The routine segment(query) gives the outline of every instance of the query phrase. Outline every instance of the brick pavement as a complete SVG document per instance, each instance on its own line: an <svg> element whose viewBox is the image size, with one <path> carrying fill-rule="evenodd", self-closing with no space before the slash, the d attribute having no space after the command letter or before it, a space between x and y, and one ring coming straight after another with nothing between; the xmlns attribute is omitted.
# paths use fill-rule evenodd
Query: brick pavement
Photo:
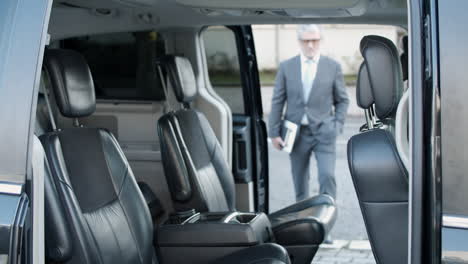
<svg viewBox="0 0 468 264"><path fill-rule="evenodd" d="M320 248L313 260L312 264L376 264L373 254L367 241L341 241L341 245L337 247L325 245Z"/></svg>

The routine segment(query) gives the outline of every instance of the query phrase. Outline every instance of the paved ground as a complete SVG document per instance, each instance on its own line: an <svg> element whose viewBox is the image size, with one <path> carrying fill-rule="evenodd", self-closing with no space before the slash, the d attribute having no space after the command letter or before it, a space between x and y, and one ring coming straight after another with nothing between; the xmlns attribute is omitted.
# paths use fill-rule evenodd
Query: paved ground
<svg viewBox="0 0 468 264"><path fill-rule="evenodd" d="M347 247L343 248L335 249L324 248L320 248L311 264L371 264L375 264L376 262L372 254L371 250L367 249L351 249Z"/></svg>

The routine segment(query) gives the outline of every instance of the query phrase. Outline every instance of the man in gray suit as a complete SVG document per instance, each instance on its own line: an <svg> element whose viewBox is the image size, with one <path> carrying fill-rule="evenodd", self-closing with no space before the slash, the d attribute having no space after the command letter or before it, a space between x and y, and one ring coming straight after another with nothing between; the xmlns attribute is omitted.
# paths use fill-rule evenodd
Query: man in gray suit
<svg viewBox="0 0 468 264"><path fill-rule="evenodd" d="M284 144L281 137L282 121L287 120L298 125L299 129L296 138L290 157L296 197L296 201L304 200L309 197L310 157L314 152L317 162L320 193L327 194L335 198L336 194L335 168L336 136L342 132L349 101L345 87L341 66L334 60L320 54L320 44L322 35L319 27L315 25L299 25L297 33L298 40L302 53L281 63L276 78L272 102L272 107L269 119L269 133L275 148L281 149ZM283 116L285 106L286 108L285 115Z"/></svg>

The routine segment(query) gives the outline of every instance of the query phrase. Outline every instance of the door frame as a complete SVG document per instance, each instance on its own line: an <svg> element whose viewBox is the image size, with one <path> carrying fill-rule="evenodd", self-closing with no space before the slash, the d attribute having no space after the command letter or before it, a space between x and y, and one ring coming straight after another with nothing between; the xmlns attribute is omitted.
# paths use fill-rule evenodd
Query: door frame
<svg viewBox="0 0 468 264"><path fill-rule="evenodd" d="M239 64L241 71L241 78L243 90L244 104L245 115L251 117L251 132L252 146L251 150L254 188L254 206L256 211L269 213L269 192L268 147L266 123L263 119L263 111L259 75L253 34L251 25L243 25L241 26L228 26L234 33L236 38L239 60Z"/></svg>
<svg viewBox="0 0 468 264"><path fill-rule="evenodd" d="M410 194L408 248L408 263L416 264L429 263L440 263L441 259L440 243L441 211L440 158L439 152L440 134L440 110L438 106L440 98L439 94L438 47L436 0L417 0L408 2L409 14L409 60L410 100L410 178Z"/></svg>
<svg viewBox="0 0 468 264"><path fill-rule="evenodd" d="M0 40L0 87L0 98L6 99L0 105L0 122L5 125L0 127L3 137L0 138L0 181L0 202L4 216L11 215L14 222L1 222L4 227L1 231L0 238L10 240L2 244L8 246L0 255L10 255L9 263L18 263L17 252L26 263L44 263L44 199L43 180L40 176L41 172L33 175L33 151L39 142L34 136L36 108L44 50L49 38L47 32L52 4L52 0L3 0L0 4L0 10L5 11ZM19 243L23 243L22 247L18 249ZM3 220L9 220L6 216Z"/></svg>

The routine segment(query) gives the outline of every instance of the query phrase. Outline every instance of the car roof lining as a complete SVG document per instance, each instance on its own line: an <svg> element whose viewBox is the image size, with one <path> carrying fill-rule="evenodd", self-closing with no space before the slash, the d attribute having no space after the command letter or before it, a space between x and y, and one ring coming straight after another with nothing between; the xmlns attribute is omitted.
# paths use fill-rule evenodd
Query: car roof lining
<svg viewBox="0 0 468 264"><path fill-rule="evenodd" d="M368 2L365 13L358 15L333 16L326 12L315 17L300 17L301 13L294 17L294 12L288 15L276 15L270 12L252 12L246 4L246 9L251 11L244 13L231 9L228 13L224 13L225 10L211 9L211 13L205 9L195 8L182 5L176 1L208 1L204 0L102 0L98 1L76 0L56 0L53 6L49 27L49 33L53 41L69 37L115 32L123 32L147 30L155 30L162 31L180 28L192 28L199 29L205 26L216 25L284 24L316 23L331 24L369 24L392 25L406 28L407 22L407 15L406 0L360 0ZM277 2L279 0L255 0L254 2ZM346 0L334 0L329 2L336 5ZM321 8L309 9L313 11L325 8L324 1L320 0L322 4ZM330 9L335 8L330 5Z"/></svg>

